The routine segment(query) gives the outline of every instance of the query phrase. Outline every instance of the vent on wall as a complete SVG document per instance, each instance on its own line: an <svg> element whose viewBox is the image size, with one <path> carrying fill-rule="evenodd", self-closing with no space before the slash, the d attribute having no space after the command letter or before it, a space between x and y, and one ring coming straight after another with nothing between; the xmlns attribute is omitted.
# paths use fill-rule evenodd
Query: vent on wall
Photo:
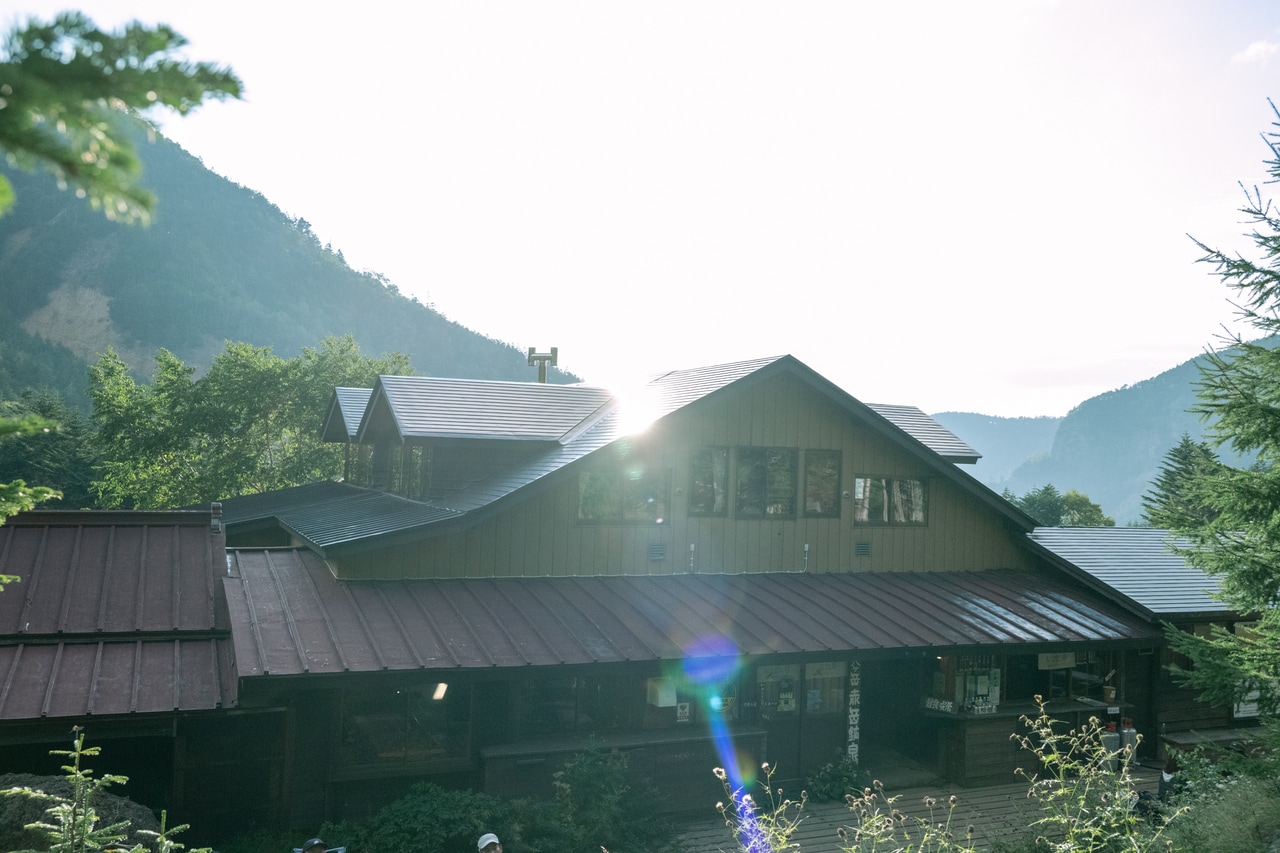
<svg viewBox="0 0 1280 853"><path fill-rule="evenodd" d="M871 556L871 544L868 542L859 542L855 544L855 557L867 557Z"/></svg>
<svg viewBox="0 0 1280 853"><path fill-rule="evenodd" d="M653 543L648 546L648 559L652 562L660 562L666 559L666 543Z"/></svg>

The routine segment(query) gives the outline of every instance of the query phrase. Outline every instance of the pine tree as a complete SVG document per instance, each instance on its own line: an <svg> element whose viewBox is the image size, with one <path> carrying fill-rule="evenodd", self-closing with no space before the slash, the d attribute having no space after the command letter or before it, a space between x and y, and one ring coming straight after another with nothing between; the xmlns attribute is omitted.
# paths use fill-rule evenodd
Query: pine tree
<svg viewBox="0 0 1280 853"><path fill-rule="evenodd" d="M1222 464L1212 446L1206 441L1196 442L1185 432L1176 446L1170 449L1162 462L1159 474L1143 497L1144 519L1151 527L1176 529L1199 528L1211 522L1219 515L1207 502L1198 489L1201 482L1220 468Z"/></svg>
<svg viewBox="0 0 1280 853"><path fill-rule="evenodd" d="M1273 712L1280 706L1280 507L1280 352L1275 338L1247 341L1238 335L1225 337L1226 348L1210 354L1202 368L1195 411L1210 423L1217 444L1256 461L1249 469L1223 464L1199 475L1193 493L1210 512L1206 519L1189 518L1176 529L1193 543L1183 553L1187 561L1220 578L1223 599L1239 613L1258 618L1249 630L1236 633L1219 628L1208 639L1170 631L1171 644L1194 662L1192 670L1182 673L1184 681L1200 689L1203 699L1224 705L1258 690L1260 707ZM1200 261L1209 264L1231 292L1241 318L1257 332L1273 337L1280 329L1280 214L1256 187L1246 191L1243 212L1253 227L1250 236L1256 250L1255 259L1197 244L1206 252ZM1272 156L1266 163L1271 182L1280 181L1280 132L1264 135Z"/></svg>

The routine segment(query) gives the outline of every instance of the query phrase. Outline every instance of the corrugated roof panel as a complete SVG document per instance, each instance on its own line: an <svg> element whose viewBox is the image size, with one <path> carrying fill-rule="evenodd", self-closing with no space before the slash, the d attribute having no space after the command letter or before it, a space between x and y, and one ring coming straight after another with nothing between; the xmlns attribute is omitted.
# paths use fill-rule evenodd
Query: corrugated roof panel
<svg viewBox="0 0 1280 853"><path fill-rule="evenodd" d="M876 404L866 404L869 408L947 460L955 463L974 464L981 458L981 454L920 409L912 406Z"/></svg>
<svg viewBox="0 0 1280 853"><path fill-rule="evenodd" d="M228 662L231 637L220 608L221 585L213 583L224 558L222 534L212 531L210 512L91 512L41 511L18 514L0 528L0 573L20 576L21 581L0 594L0 720L208 709L235 703L236 691Z"/></svg>
<svg viewBox="0 0 1280 853"><path fill-rule="evenodd" d="M172 640L160 642L138 640L130 641L0 645L0 719L8 720L167 712L175 710L206 710L233 703L234 693L224 694L219 657L228 654L229 640Z"/></svg>
<svg viewBox="0 0 1280 853"><path fill-rule="evenodd" d="M273 551L270 564L261 551L233 550L233 577L226 580L242 675L340 671L337 661L345 658L351 671L545 666L579 663L678 659L728 645L750 656L805 652L1025 646L1039 648L1068 644L1126 641L1158 643L1161 631L1106 600L1049 575L1018 571L857 574L779 574L558 577L338 582L319 558L307 551ZM300 641L289 635L281 613L322 612L330 635L320 636L315 625L297 624ZM251 672L247 667L256 659L269 662Z"/></svg>
<svg viewBox="0 0 1280 853"><path fill-rule="evenodd" d="M212 596L213 550L210 545L209 513L141 514L138 523L116 523L124 514L45 512L18 515L0 528L0 573L16 575L22 579L0 597L0 634L67 634L113 632L206 630L215 627L216 609Z"/></svg>
<svg viewBox="0 0 1280 853"><path fill-rule="evenodd" d="M1175 538L1170 531L1156 528L1057 528L1039 527L1029 534L1032 540L1102 584L1157 616L1184 614L1229 613L1231 609L1213 596L1220 589L1217 580L1192 566L1171 549L1175 544L1185 547L1191 543Z"/></svg>

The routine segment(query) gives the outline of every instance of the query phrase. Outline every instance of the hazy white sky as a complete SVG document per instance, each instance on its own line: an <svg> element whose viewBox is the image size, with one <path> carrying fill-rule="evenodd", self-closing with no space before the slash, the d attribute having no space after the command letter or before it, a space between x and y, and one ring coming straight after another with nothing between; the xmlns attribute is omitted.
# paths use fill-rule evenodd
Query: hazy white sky
<svg viewBox="0 0 1280 853"><path fill-rule="evenodd" d="M816 2L543 0L420 2L85 0L74 5L102 25L168 22L189 39L188 57L230 65L246 83L246 100L163 120L164 131L210 167L305 220L355 268L374 270L463 325L518 346L559 347L561 366L593 382L610 383L653 371L790 352L864 401L1003 415L1057 415L1095 394L1146 378L1202 352L1233 316L1224 288L1201 266L1188 232L1210 243L1239 244L1241 190L1265 178L1263 133L1274 118L1266 98L1280 95L1280 4L1269 0L1072 0ZM16 0L1 22L54 15L66 3Z"/></svg>

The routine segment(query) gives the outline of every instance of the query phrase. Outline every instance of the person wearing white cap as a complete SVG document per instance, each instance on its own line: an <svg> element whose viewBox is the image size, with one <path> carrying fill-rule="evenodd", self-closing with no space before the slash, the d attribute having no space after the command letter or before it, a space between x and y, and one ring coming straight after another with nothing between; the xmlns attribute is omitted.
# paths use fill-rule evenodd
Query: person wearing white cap
<svg viewBox="0 0 1280 853"><path fill-rule="evenodd" d="M479 838L477 845L479 853L502 853L502 846L496 834L490 833L486 833Z"/></svg>

